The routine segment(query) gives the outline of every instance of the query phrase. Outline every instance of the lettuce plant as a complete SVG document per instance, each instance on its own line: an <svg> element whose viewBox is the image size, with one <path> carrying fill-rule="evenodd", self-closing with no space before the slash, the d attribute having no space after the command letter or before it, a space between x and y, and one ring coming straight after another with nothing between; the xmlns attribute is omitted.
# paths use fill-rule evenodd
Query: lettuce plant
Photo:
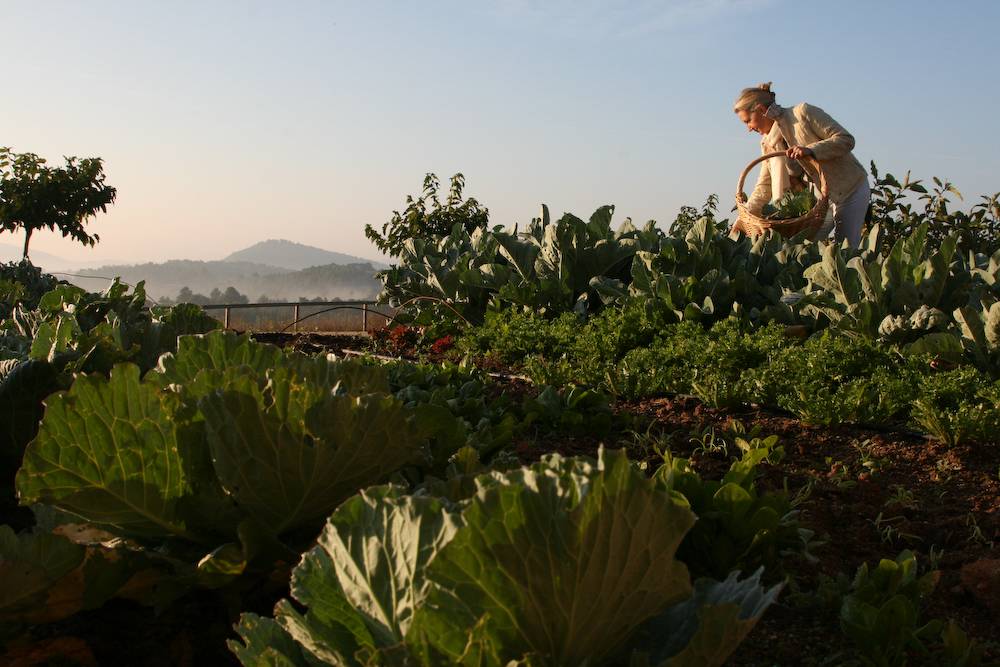
<svg viewBox="0 0 1000 667"><path fill-rule="evenodd" d="M968 439L986 441L994 440L1000 426L1000 383L991 383L988 377L974 368L966 366L950 371L925 376L920 383L918 395L912 406L911 418L921 429L943 442L953 446Z"/></svg>
<svg viewBox="0 0 1000 667"><path fill-rule="evenodd" d="M273 619L245 613L237 629L242 639L229 644L244 665L380 664L553 665L613 664L720 665L747 633L778 592L760 587L757 575L741 581L732 575L722 582L702 581L692 586L686 567L673 555L694 519L690 511L633 468L623 454L602 451L597 461L553 455L528 468L481 476L474 497L454 505L433 497L404 495L398 488L378 487L350 499L332 515L315 548L306 553L293 575L292 596L302 608L287 600L277 603Z"/></svg>
<svg viewBox="0 0 1000 667"><path fill-rule="evenodd" d="M766 460L780 460L784 453L782 448L777 446L777 435L763 439L737 440L744 452L721 480L703 480L691 467L688 460L664 452L664 462L653 476L664 488L682 496L699 520L685 538L677 554L697 575L721 578L734 569L748 570L763 567L771 574L780 572L782 558L794 554L808 554L813 532L799 526L797 513L786 492L759 491L755 483L759 475L757 465Z"/></svg>
<svg viewBox="0 0 1000 667"><path fill-rule="evenodd" d="M858 570L850 590L843 598L840 608L841 628L854 645L863 664L881 667L900 667L911 663L913 658L921 658L929 664L971 667L982 664L985 647L968 638L955 622L938 619L927 620L923 618L924 602L936 586L940 575L936 570L920 574L916 557L911 551L903 551L894 559L883 559L873 568L864 563Z"/></svg>

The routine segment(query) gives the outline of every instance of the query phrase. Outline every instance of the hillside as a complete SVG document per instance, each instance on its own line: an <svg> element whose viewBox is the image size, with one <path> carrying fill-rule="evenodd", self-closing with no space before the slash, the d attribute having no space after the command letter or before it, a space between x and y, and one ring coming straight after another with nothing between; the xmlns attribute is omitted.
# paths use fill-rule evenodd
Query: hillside
<svg viewBox="0 0 1000 667"><path fill-rule="evenodd" d="M341 298L364 299L375 297L381 284L374 278L375 270L368 263L343 265L333 264L311 267L301 271L289 271L278 267L248 262L176 260L161 263L101 266L95 269L80 269L78 273L89 278L72 277L71 282L92 290L102 290L108 283L108 278L119 277L125 282L133 285L141 280L145 281L147 294L155 300L165 297L174 298L184 286L196 293L208 294L214 289L224 290L231 286L252 300L265 296L271 299L290 300L321 298L326 299Z"/></svg>
<svg viewBox="0 0 1000 667"><path fill-rule="evenodd" d="M369 263L376 269L385 268L382 263L281 239L272 239L257 243L245 249L235 252L224 258L225 262L248 262L279 267L289 270L301 270L309 267L333 264L345 265Z"/></svg>

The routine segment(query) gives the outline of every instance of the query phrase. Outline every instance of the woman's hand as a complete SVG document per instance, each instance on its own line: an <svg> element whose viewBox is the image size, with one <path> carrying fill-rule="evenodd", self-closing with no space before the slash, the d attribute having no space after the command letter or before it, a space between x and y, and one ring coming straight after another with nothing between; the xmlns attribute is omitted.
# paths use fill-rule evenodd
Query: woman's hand
<svg viewBox="0 0 1000 667"><path fill-rule="evenodd" d="M815 157L813 152L809 147L793 146L786 151L786 157L793 159L800 159L804 157Z"/></svg>

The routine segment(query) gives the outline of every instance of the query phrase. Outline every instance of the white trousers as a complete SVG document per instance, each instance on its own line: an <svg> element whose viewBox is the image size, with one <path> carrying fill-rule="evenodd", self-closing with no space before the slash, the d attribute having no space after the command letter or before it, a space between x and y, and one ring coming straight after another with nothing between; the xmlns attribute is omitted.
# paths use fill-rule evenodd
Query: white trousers
<svg viewBox="0 0 1000 667"><path fill-rule="evenodd" d="M815 235L816 240L828 239L832 231L833 239L838 246L842 243L845 238L850 242L851 246L855 248L859 246L866 213L870 201L871 191L866 177L853 192L843 201L838 204L831 201L829 210L825 221Z"/></svg>

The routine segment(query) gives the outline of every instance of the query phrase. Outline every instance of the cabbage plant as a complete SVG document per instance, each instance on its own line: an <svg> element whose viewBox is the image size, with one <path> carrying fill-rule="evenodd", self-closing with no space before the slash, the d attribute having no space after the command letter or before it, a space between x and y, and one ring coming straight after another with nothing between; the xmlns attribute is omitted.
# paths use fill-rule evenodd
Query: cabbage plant
<svg viewBox="0 0 1000 667"><path fill-rule="evenodd" d="M109 532L150 546L169 545L170 553L184 561L199 562L199 569L215 583L231 580L260 556L269 567L277 550L311 541L334 508L361 488L384 481L390 473L422 456L431 425L389 393L384 371L358 363L309 357L222 332L205 336L181 338L177 355L164 355L158 368L141 379L139 367L128 363L115 366L109 376L79 375L69 390L50 396L37 436L28 447L16 482L22 504L46 503Z"/></svg>
<svg viewBox="0 0 1000 667"><path fill-rule="evenodd" d="M533 466L479 476L475 496L456 505L428 495L407 495L397 487L376 487L350 499L331 516L315 548L306 553L293 574L291 592L295 602L283 600L276 605L273 618L245 614L236 628L242 639L229 645L244 665L439 665L574 665L623 664L648 665L718 665L727 658L775 598L779 588L763 589L758 574L739 581L735 573L724 581L700 580L693 585L687 569L674 555L696 518L684 504L637 471L622 453L601 451L597 460L550 455Z"/></svg>

